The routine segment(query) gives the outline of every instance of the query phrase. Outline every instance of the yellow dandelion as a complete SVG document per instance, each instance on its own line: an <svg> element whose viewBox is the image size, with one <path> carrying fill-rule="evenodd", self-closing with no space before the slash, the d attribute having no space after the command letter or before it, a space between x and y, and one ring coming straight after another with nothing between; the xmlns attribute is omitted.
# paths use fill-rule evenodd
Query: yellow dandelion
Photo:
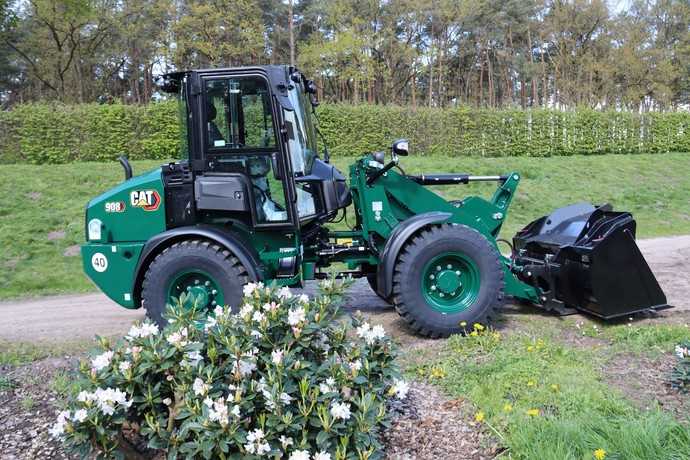
<svg viewBox="0 0 690 460"><path fill-rule="evenodd" d="M484 412L480 411L475 414L475 421L480 423L484 421L485 417L485 416Z"/></svg>
<svg viewBox="0 0 690 460"><path fill-rule="evenodd" d="M473 337L477 337L479 335L477 331L475 330L473 330L469 335Z"/></svg>
<svg viewBox="0 0 690 460"><path fill-rule="evenodd" d="M536 384L537 383L533 380L529 380L527 383L527 386L530 387L534 387Z"/></svg>
<svg viewBox="0 0 690 460"><path fill-rule="evenodd" d="M594 458L597 460L603 460L605 459L607 454L605 450L601 448L594 450Z"/></svg>
<svg viewBox="0 0 690 460"><path fill-rule="evenodd" d="M558 384L552 384L550 387L552 391L556 392L560 391L558 390L560 389Z"/></svg>
<svg viewBox="0 0 690 460"><path fill-rule="evenodd" d="M539 416L540 412L539 409L530 409L526 411L526 413L527 415L533 417Z"/></svg>
<svg viewBox="0 0 690 460"><path fill-rule="evenodd" d="M533 352L534 350L534 346L531 346L531 345L527 347L527 351L529 352Z"/></svg>
<svg viewBox="0 0 690 460"><path fill-rule="evenodd" d="M485 328L482 324L478 323L474 323L473 328L478 331L483 331Z"/></svg>
<svg viewBox="0 0 690 460"><path fill-rule="evenodd" d="M503 411L506 412L511 412L513 408L513 407L510 403L506 403L503 407Z"/></svg>
<svg viewBox="0 0 690 460"><path fill-rule="evenodd" d="M492 335L493 339L496 340L500 340L501 336L500 332L493 332Z"/></svg>
<svg viewBox="0 0 690 460"><path fill-rule="evenodd" d="M431 371L431 376L432 378L441 379L445 377L446 375L445 370L441 367L433 367Z"/></svg>

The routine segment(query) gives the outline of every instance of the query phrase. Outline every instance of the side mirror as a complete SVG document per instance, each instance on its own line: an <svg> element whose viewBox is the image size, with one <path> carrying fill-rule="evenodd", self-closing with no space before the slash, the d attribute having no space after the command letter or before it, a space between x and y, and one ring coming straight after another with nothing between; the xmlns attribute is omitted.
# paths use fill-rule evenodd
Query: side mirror
<svg viewBox="0 0 690 460"><path fill-rule="evenodd" d="M393 142L392 147L392 155L395 160L399 156L407 156L409 153L409 144L408 140L404 139L400 139Z"/></svg>

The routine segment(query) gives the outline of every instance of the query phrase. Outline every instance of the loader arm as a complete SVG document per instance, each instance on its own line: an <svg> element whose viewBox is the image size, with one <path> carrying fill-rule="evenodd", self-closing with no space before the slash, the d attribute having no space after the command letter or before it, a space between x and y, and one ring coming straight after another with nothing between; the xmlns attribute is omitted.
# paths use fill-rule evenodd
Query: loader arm
<svg viewBox="0 0 690 460"><path fill-rule="evenodd" d="M508 212L509 207L520 180L520 175L515 172L499 176L474 176L467 174L441 174L413 176L404 175L391 168L372 182L370 178L380 170L371 157L366 157L351 167L351 187L357 214L357 224L365 241L374 241L380 254L384 254L379 263L377 278L380 294L386 296L391 292L393 267L404 241L391 243L391 239L399 239L402 233L406 242L418 228L407 226L426 221L415 218L422 215L429 216L444 214L443 222L468 226L478 231L498 250L497 239ZM464 184L476 181L497 181L499 185L490 200L475 196L469 196L458 202L449 202L426 186L429 185ZM539 297L537 289L517 279L511 270L511 259L502 255L506 294L532 301L538 301ZM402 226L411 230L401 233L395 231Z"/></svg>

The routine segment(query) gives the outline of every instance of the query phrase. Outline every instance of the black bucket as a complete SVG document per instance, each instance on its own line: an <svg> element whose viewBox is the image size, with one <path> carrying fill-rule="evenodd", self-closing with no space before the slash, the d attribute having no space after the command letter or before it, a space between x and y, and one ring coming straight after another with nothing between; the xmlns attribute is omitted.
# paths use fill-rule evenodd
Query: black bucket
<svg viewBox="0 0 690 460"><path fill-rule="evenodd" d="M542 307L564 314L569 313L574 309L581 310L605 319L613 318L651 309L670 308L664 294L635 242L636 223L629 212L614 212L609 204L597 207L587 203L581 203L558 209L548 216L541 217L518 232L514 238L513 270L521 280L540 288Z"/></svg>

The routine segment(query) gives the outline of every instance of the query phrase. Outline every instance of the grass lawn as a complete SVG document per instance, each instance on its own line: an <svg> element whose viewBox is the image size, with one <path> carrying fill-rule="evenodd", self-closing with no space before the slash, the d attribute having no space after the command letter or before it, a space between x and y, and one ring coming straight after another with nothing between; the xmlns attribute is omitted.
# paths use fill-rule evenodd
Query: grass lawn
<svg viewBox="0 0 690 460"><path fill-rule="evenodd" d="M638 222L639 237L690 233L690 153L623 156L616 155L542 158L464 158L410 157L402 159L402 165L408 173L465 172L476 174L492 174L519 171L524 177L513 204L502 236L509 237L527 223L559 206L587 200L597 203L610 202L618 209L632 211ZM0 269L4 275L0 281L0 299L35 295L90 291L95 289L82 273L78 247L84 237L83 209L88 200L121 181L123 174L118 162L36 166L26 165L3 165L4 178L0 183ZM491 195L496 184L473 184L438 188L450 200L469 194ZM135 174L156 167L160 162L134 162ZM338 158L333 162L345 172L352 159Z"/></svg>
<svg viewBox="0 0 690 460"><path fill-rule="evenodd" d="M607 459L690 459L690 415L681 408L679 417L674 417L667 407L660 407L644 394L637 398L637 403L615 385L608 374L609 367L624 369L628 376L623 386L635 388L636 373L646 360L662 352L669 356L678 338L690 336L688 325L626 325L593 327L593 323L575 325L565 321L544 317L535 319L509 320L512 324L497 331L485 329L467 336L454 336L441 345L440 358L429 360L429 356L418 356L409 370L411 376L426 379L440 386L452 397L466 398L474 407L476 424L492 434L505 449L498 457L518 459L593 459L597 450L605 450ZM650 393L663 393L666 374L661 374L646 390ZM679 406L688 405L687 396L678 395ZM630 355L630 350L641 354L639 363ZM659 375L663 372L654 362Z"/></svg>

